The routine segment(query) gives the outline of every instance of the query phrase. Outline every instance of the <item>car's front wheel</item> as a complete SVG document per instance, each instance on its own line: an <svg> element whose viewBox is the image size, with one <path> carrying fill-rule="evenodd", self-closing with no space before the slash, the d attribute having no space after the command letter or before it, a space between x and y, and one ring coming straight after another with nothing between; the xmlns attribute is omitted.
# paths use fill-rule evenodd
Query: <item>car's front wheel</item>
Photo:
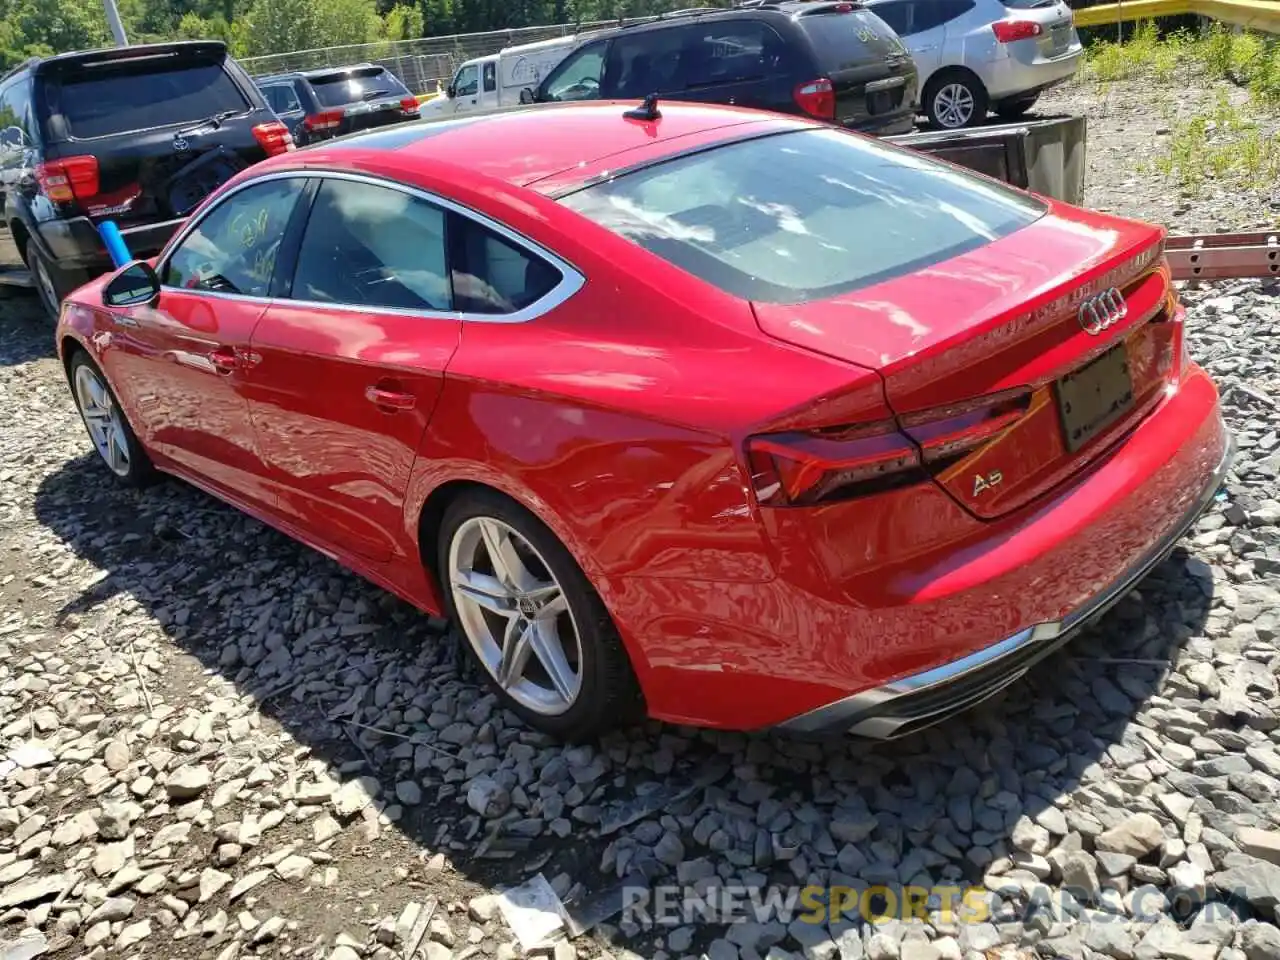
<svg viewBox="0 0 1280 960"><path fill-rule="evenodd" d="M637 717L640 703L637 684L618 633L602 601L566 548L544 524L511 500L493 491L477 490L462 494L447 506L440 529L438 569L449 614L462 633L469 649L505 705L531 726L565 740L587 740L620 722Z"/></svg>
<svg viewBox="0 0 1280 960"><path fill-rule="evenodd" d="M976 76L968 71L952 69L941 72L929 80L923 99L926 112L931 126L942 129L960 129L978 125L986 119L989 100L986 88Z"/></svg>
<svg viewBox="0 0 1280 960"><path fill-rule="evenodd" d="M101 371L83 350L77 350L69 365L69 376L75 401L95 449L112 474L124 485L137 487L143 486L154 478L154 467L127 420L123 410Z"/></svg>

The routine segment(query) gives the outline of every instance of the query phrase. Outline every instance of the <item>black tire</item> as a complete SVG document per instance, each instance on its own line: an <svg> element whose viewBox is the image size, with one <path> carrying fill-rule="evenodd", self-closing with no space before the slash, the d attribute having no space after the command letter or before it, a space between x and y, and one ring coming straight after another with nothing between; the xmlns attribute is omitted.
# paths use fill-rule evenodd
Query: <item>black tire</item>
<svg viewBox="0 0 1280 960"><path fill-rule="evenodd" d="M47 315L56 322L59 315L61 304L67 295L88 280L88 275L82 271L70 271L62 268L42 254L34 241L27 244L27 263L40 301Z"/></svg>
<svg viewBox="0 0 1280 960"><path fill-rule="evenodd" d="M119 483L126 487L141 488L149 485L157 479L157 473L149 457L139 441L107 379L100 369L83 349L76 349L68 365L68 378L73 398L94 448L107 471ZM79 394L79 380L82 368L97 379L119 416L118 426L124 437L128 458L127 470L120 472L107 460L107 454L100 449Z"/></svg>
<svg viewBox="0 0 1280 960"><path fill-rule="evenodd" d="M997 116L1004 120L1013 121L1020 119L1033 108L1038 99L1038 94L1023 99L1003 101L995 105L994 110Z"/></svg>
<svg viewBox="0 0 1280 960"><path fill-rule="evenodd" d="M611 618L602 601L568 550L539 519L509 498L492 490L476 489L462 493L450 503L443 514L437 546L437 568L447 615L459 632L460 640L503 705L533 728L565 741L580 742L594 739L611 728L644 718L643 701L626 651ZM455 537L464 525L477 518L495 519L513 529L536 550L552 577L559 583L577 629L581 655L579 692L569 708L556 716L527 709L502 688L476 651L459 616L451 584L450 551Z"/></svg>
<svg viewBox="0 0 1280 960"><path fill-rule="evenodd" d="M930 79L925 89L923 102L930 125L936 129L962 129L979 125L985 121L988 111L989 97L985 87L975 74L965 70L951 68L941 71ZM949 108L948 104L967 104L967 115Z"/></svg>

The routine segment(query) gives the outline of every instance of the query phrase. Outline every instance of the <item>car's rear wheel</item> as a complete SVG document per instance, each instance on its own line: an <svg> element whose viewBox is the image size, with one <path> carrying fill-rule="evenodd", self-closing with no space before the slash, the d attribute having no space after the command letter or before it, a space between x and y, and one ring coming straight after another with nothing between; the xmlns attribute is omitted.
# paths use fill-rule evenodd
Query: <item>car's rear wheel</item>
<svg viewBox="0 0 1280 960"><path fill-rule="evenodd" d="M495 492L477 490L462 494L446 508L441 528L438 569L449 614L463 634L469 649L506 706L531 726L569 741L587 739L638 714L638 689L623 645L600 598L565 547L546 526L514 502Z"/></svg>
<svg viewBox="0 0 1280 960"><path fill-rule="evenodd" d="M34 243L29 243L27 247L28 267L31 273L38 295L47 315L56 321L59 314L62 300L77 287L87 280L87 276L81 271L66 271L43 255Z"/></svg>
<svg viewBox="0 0 1280 960"><path fill-rule="evenodd" d="M1038 99L1038 94L1020 99L1002 101L996 105L994 109L997 116L1004 120L1015 121L1021 118L1034 107Z"/></svg>
<svg viewBox="0 0 1280 960"><path fill-rule="evenodd" d="M69 366L69 375L76 404L95 449L112 474L122 483L128 486L141 487L154 478L154 468L128 422L118 401L100 370L83 350L77 350Z"/></svg>
<svg viewBox="0 0 1280 960"><path fill-rule="evenodd" d="M927 115L931 125L941 129L960 129L977 125L985 120L988 109L989 98L985 87L975 75L967 71L954 69L941 71L929 81L923 98Z"/></svg>

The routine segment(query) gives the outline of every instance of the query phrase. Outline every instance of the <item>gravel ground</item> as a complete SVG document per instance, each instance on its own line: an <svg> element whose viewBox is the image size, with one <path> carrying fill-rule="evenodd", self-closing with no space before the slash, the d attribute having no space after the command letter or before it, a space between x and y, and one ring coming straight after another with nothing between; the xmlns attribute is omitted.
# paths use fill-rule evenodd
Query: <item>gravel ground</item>
<svg viewBox="0 0 1280 960"><path fill-rule="evenodd" d="M1242 281L1189 291L1193 353L1217 375L1242 451L1223 494L1180 548L1096 627L995 701L944 726L890 746L800 743L645 726L589 747L565 748L529 732L502 713L430 620L317 555L176 481L139 494L113 488L93 459L32 299L21 294L0 302L0 309L0 635L0 960L89 957L513 958L522 952L495 905L494 890L541 873L572 908L591 914L621 877L650 877L707 892L774 885L971 884L984 889L990 916L925 907L924 920L695 923L654 928L617 916L554 948L554 958L710 956L711 960L925 960L1035 956L1257 960L1280 958L1280 890L1279 501L1279 288ZM1093 197L1132 133L1110 104L1091 130ZM1135 214L1161 193L1145 186L1108 203Z"/></svg>

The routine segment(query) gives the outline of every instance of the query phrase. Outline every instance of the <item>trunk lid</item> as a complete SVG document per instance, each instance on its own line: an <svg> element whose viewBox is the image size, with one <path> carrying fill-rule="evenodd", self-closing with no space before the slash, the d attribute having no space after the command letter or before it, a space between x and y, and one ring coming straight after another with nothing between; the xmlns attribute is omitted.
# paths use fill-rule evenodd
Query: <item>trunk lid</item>
<svg viewBox="0 0 1280 960"><path fill-rule="evenodd" d="M916 72L910 55L895 32L873 12L846 4L828 4L797 15L796 20L808 39L819 73L830 78L835 96L836 122L846 126L856 125L881 115L894 113L912 102L916 95Z"/></svg>
<svg viewBox="0 0 1280 960"><path fill-rule="evenodd" d="M307 76L322 111L342 110L342 120L334 135L340 135L402 122L419 119L416 102L411 110L404 109L402 101L412 96L408 90L394 74L382 67L370 65Z"/></svg>
<svg viewBox="0 0 1280 960"><path fill-rule="evenodd" d="M49 145L46 160L92 155L97 160L97 195L77 199L77 206L92 219L114 219L122 226L180 218L189 213L208 193L243 169L267 156L254 134L253 126L274 119L264 105L254 100L217 44L127 59L117 51L105 51L103 59L80 58L43 74L48 112L43 120Z"/></svg>
<svg viewBox="0 0 1280 960"><path fill-rule="evenodd" d="M980 445L939 463L934 479L965 508L986 519L1020 507L1091 463L1159 400L1176 355L1177 324L1168 323L1169 276L1160 267L1162 228L1058 208L1033 223L996 241L915 272L829 299L795 305L753 303L762 330L789 343L880 371L888 401L904 430L922 445L946 440L930 434L929 423L963 416L977 398L1003 396L1021 412L1013 423Z"/></svg>
<svg viewBox="0 0 1280 960"><path fill-rule="evenodd" d="M1053 59L1066 53L1076 39L1072 11L1068 5L1060 0L1007 0L1004 4L1006 15L1004 19L1019 22L1033 22L1040 26L1041 32L1038 36L1009 43L1009 52L1018 60L1029 63L1041 59Z"/></svg>

